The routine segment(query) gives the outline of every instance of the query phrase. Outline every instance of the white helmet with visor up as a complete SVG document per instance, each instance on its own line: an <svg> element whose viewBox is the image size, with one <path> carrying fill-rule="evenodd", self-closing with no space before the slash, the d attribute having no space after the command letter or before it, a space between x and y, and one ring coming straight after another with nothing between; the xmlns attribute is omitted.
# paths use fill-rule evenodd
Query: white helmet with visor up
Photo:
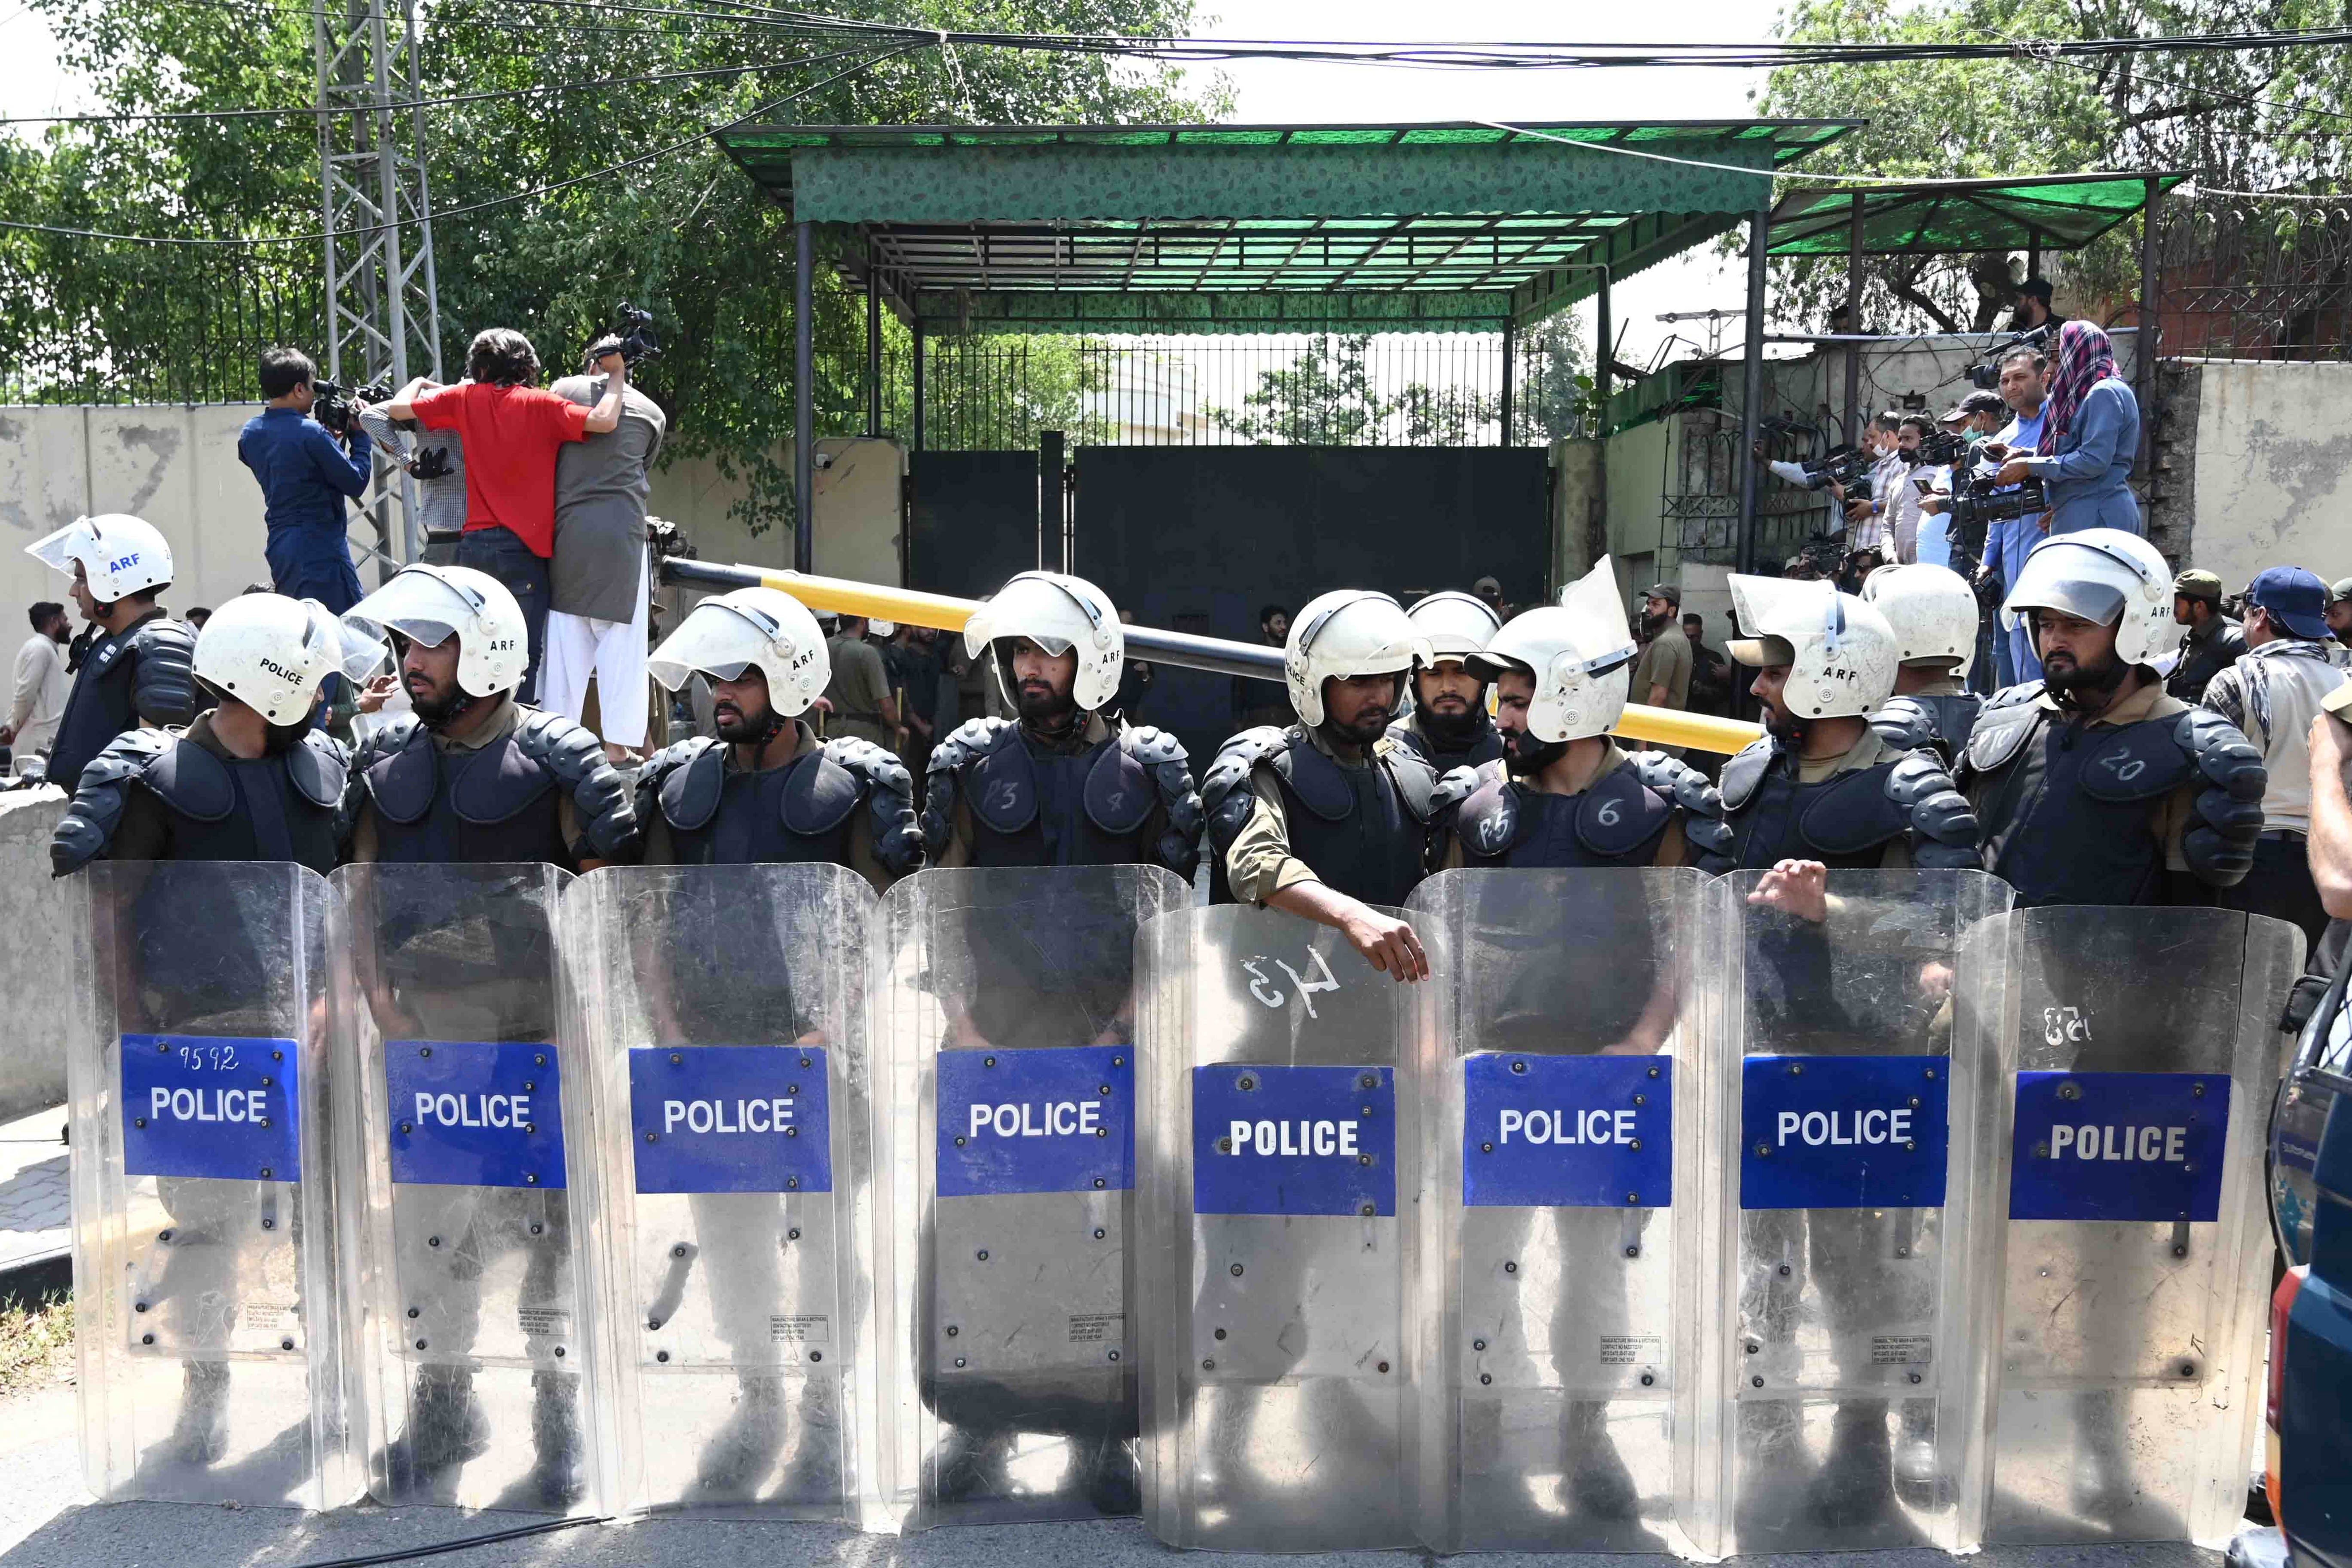
<svg viewBox="0 0 2352 1568"><path fill-rule="evenodd" d="M298 600L270 593L250 593L230 599L213 614L196 638L193 658L194 676L215 692L250 706L272 724L291 726L308 717L327 678L339 673L354 681L365 680L385 660L383 646L342 622L316 599Z"/></svg>
<svg viewBox="0 0 2352 1568"><path fill-rule="evenodd" d="M120 513L85 516L26 547L27 552L70 578L79 561L90 594L100 603L112 603L133 594L161 589L173 582L174 567L171 549L158 530L139 517Z"/></svg>
<svg viewBox="0 0 2352 1568"><path fill-rule="evenodd" d="M2119 530L2099 528L2045 537L2031 550L2001 609L2004 630L2013 626L2021 615L2038 608L2116 628L2116 656L2126 666L2150 664L2178 644L2178 631L2171 616L2174 578L2162 555L2143 538Z"/></svg>
<svg viewBox="0 0 2352 1568"><path fill-rule="evenodd" d="M829 648L812 612L782 590L751 585L703 600L648 657L647 670L666 689L676 692L697 672L725 682L739 679L746 669L757 667L767 680L770 708L780 717L793 718L807 710L831 680Z"/></svg>
<svg viewBox="0 0 2352 1568"><path fill-rule="evenodd" d="M364 635L385 640L393 635L436 648L453 635L460 639L457 679L460 690L473 698L485 698L519 687L529 667L528 629L521 609L510 592L492 576L469 567L415 564L407 566L347 612L344 618Z"/></svg>
<svg viewBox="0 0 2352 1568"><path fill-rule="evenodd" d="M1429 639L1391 596L1376 591L1343 589L1321 595L1303 607L1291 626L1285 655L1285 675L1292 706L1307 726L1320 726L1326 719L1321 688L1327 679L1385 674L1403 677L1415 668L1435 663Z"/></svg>
<svg viewBox="0 0 2352 1568"><path fill-rule="evenodd" d="M1780 700L1800 719L1864 716L1876 710L1892 693L1898 662L1896 635L1883 615L1858 597L1835 591L1829 584L1735 574L1727 579L1739 627L1752 635L1728 643L1729 654L1740 664L1755 668L1786 664L1790 668Z"/></svg>
<svg viewBox="0 0 2352 1568"><path fill-rule="evenodd" d="M983 649L1016 638L1029 640L1053 657L1076 652L1072 697L1077 708L1090 712L1108 705L1118 690L1124 666L1124 634L1115 608L1102 590L1084 579L1066 574L1034 571L1017 574L973 614L963 630L967 655L977 658ZM1018 707L1008 649L997 648L996 677L1007 702Z"/></svg>
<svg viewBox="0 0 2352 1568"><path fill-rule="evenodd" d="M1492 608L1471 594L1447 590L1421 598L1407 610L1408 618L1428 638L1434 659L1465 660L1484 648L1501 624Z"/></svg>
<svg viewBox="0 0 2352 1568"><path fill-rule="evenodd" d="M1627 702L1631 666L1639 652L1630 630L1612 562L1606 556L1563 593L1560 605L1527 611L1502 626L1482 652L1468 660L1471 668L1489 679L1506 668L1514 668L1533 677L1535 689L1527 712L1527 731L1538 740L1551 744L1606 733L1615 727Z"/></svg>

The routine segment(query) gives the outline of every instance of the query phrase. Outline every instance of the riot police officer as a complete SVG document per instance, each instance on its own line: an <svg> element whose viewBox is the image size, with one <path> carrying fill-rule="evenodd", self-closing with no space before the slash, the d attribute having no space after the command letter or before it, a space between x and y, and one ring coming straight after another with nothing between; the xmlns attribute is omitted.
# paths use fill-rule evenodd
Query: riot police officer
<svg viewBox="0 0 2352 1568"><path fill-rule="evenodd" d="M1185 751L1173 735L1152 727L1125 725L1112 710L1125 660L1122 625L1106 595L1084 579L1054 572L1019 573L979 609L964 630L966 651L975 660L988 649L999 689L1017 718L970 720L933 749L928 769L922 835L940 868L1157 864L1189 880L1197 867L1202 813Z"/></svg>
<svg viewBox="0 0 2352 1568"><path fill-rule="evenodd" d="M1780 869L1785 862L1806 866L1815 890L1823 868L1975 868L1979 863L1977 822L1939 759L1930 751L1907 750L1874 731L1867 719L1892 696L1901 644L1885 616L1861 599L1818 584L1734 574L1728 579L1738 620L1750 636L1727 644L1733 659L1757 671L1749 690L1762 705L1767 733L1726 763L1720 786L1733 840L1733 859L1739 868Z"/></svg>
<svg viewBox="0 0 2352 1568"><path fill-rule="evenodd" d="M194 715L196 695L191 673L194 633L154 602L173 577L173 553L158 531L139 518L123 513L82 518L27 547L27 552L72 578L72 598L97 636L83 657L52 747L46 777L71 795L77 791L83 769L121 733L142 725L159 728L187 723Z"/></svg>
<svg viewBox="0 0 2352 1568"><path fill-rule="evenodd" d="M349 798L349 860L436 863L546 862L574 872L632 856L639 841L628 785L606 760L594 734L567 718L524 706L513 695L527 668L526 623L511 594L488 574L467 567L407 566L346 614L354 626L390 635L414 713L390 722L362 745L353 767L360 783Z"/></svg>
<svg viewBox="0 0 2352 1568"><path fill-rule="evenodd" d="M1965 686L1975 656L1979 616L1977 601L1966 580L1948 567L1927 563L1881 567L1864 582L1861 598L1882 613L1896 636L1899 658L1892 699L1870 721L1882 738L1903 750L1933 750L1949 770L1964 750L1985 699Z"/></svg>
<svg viewBox="0 0 2352 1568"><path fill-rule="evenodd" d="M1411 926L1368 905L1401 905L1428 872L1437 813L1466 794L1474 775L1460 771L1443 781L1433 767L1387 733L1408 675L1435 662L1428 639L1390 595L1365 590L1336 590L1309 602L1291 626L1284 660L1286 687L1299 721L1285 729L1250 729L1226 742L1202 784L1209 834L1218 853L1212 881L1212 902L1246 901L1274 907L1340 930L1365 960L1400 982L1426 977L1426 957Z"/></svg>
<svg viewBox="0 0 2352 1568"><path fill-rule="evenodd" d="M1492 609L1475 595L1450 591L1424 596L1407 610L1408 616L1429 639L1435 663L1412 674L1412 708L1406 717L1391 726L1390 737L1412 750L1444 774L1459 766L1476 767L1503 759L1505 743L1487 710L1486 697L1489 677L1475 658L1501 626Z"/></svg>
<svg viewBox="0 0 2352 1568"><path fill-rule="evenodd" d="M1988 700L1965 752L1959 780L1984 826L1987 868L2014 887L2018 906L2201 903L2201 888L2231 886L2245 876L2262 825L2266 771L2260 752L2226 719L2167 694L2153 666L2170 637L2172 584L2162 556L2142 538L2117 530L2088 529L2044 539L2030 554L2001 611L2006 626L2025 618L2043 661L2043 683L2006 688Z"/></svg>
<svg viewBox="0 0 2352 1568"><path fill-rule="evenodd" d="M1727 868L1729 839L1720 795L1701 773L1661 752L1626 752L1610 737L1629 697L1631 666L1637 653L1617 591L1613 563L1605 557L1555 605L1516 616L1468 663L1496 685L1503 758L1479 769L1477 788L1450 815L1444 867L1571 868L1605 866L1696 866L1713 874Z"/></svg>
<svg viewBox="0 0 2352 1568"><path fill-rule="evenodd" d="M647 666L654 678L674 692L698 673L710 682L718 737L694 737L660 751L644 765L635 784L635 814L645 834L642 861L650 865L828 862L854 868L880 892L920 864L922 849L908 772L895 756L868 742L846 736L821 742L803 717L830 679L830 659L816 620L801 603L775 588L746 587L703 601L654 652Z"/></svg>
<svg viewBox="0 0 2352 1568"><path fill-rule="evenodd" d="M258 593L236 597L215 613L194 645L193 678L217 703L196 716L184 732L139 728L122 732L81 773L80 786L52 837L52 863L60 877L96 858L294 861L324 876L337 864L337 819L346 783L348 757L341 744L310 723L325 679L338 671L356 679L383 660L383 647L355 636L320 604Z"/></svg>

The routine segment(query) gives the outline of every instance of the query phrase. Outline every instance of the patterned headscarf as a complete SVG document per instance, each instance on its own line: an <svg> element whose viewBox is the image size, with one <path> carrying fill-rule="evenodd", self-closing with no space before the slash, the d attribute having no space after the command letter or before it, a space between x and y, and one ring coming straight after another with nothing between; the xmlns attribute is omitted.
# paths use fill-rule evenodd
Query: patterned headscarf
<svg viewBox="0 0 2352 1568"><path fill-rule="evenodd" d="M2095 383L2118 376L2110 341L2104 330L2083 321L2070 320L2062 326L2058 342L2055 371L2051 389L2049 413L2037 453L2047 457L2058 453L2060 440L2071 426L2085 395Z"/></svg>

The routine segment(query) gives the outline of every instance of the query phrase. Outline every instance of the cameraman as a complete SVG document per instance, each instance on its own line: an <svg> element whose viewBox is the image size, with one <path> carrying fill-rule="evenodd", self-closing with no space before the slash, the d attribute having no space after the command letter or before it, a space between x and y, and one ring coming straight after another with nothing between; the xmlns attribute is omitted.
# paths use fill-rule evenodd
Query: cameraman
<svg viewBox="0 0 2352 1568"><path fill-rule="evenodd" d="M292 598L316 598L338 616L356 603L362 591L350 557L344 500L362 497L372 474L363 435L352 422L334 434L311 418L317 367L305 354L292 348L272 347L260 354L257 377L268 406L241 427L237 446L238 459L252 471L265 496L266 552L275 593Z"/></svg>
<svg viewBox="0 0 2352 1568"><path fill-rule="evenodd" d="M541 363L528 339L510 329L487 329L469 345L465 382L427 391L419 376L382 406L390 419L414 419L426 430L456 429L463 438L468 512L455 563L486 572L512 592L525 616L530 660L517 700L536 706L550 598L550 558L553 553L555 468L562 446L617 429L625 402L625 365L618 352L601 355L594 366L607 377L602 396L590 409L537 386Z"/></svg>
<svg viewBox="0 0 2352 1568"><path fill-rule="evenodd" d="M1868 437L1877 458L1870 472L1870 495L1853 497L1844 503L1849 533L1846 542L1848 552L1868 550L1879 552L1883 560L1891 542L1895 508L1902 503L1897 492L1905 488L1910 464L1903 453L1902 413L1891 409L1874 416ZM1916 532L1916 500L1912 501L1913 526Z"/></svg>
<svg viewBox="0 0 2352 1568"><path fill-rule="evenodd" d="M1979 453L2004 463L2012 452L2032 451L2041 444L2047 420L2047 359L2041 352L2021 344L2006 352L1999 361L1999 393L2012 416L1991 440L1979 444ZM2046 531L2046 513L2002 521L1989 531L1979 575L1993 574L2000 582L2004 597L2014 587L2027 554ZM2042 671L2024 616L2002 637L1995 637L1997 677L2002 686L2040 681Z"/></svg>
<svg viewBox="0 0 2352 1568"><path fill-rule="evenodd" d="M598 685L599 731L608 759L619 766L645 747L649 712L647 674L649 587L646 522L651 468L666 437L667 418L659 405L634 386L626 386L619 426L561 449L555 466L555 536L541 706L583 721L590 678ZM584 374L558 379L551 392L583 407L597 402L601 378ZM619 337L607 334L590 346L583 363L618 353L625 363L630 357Z"/></svg>

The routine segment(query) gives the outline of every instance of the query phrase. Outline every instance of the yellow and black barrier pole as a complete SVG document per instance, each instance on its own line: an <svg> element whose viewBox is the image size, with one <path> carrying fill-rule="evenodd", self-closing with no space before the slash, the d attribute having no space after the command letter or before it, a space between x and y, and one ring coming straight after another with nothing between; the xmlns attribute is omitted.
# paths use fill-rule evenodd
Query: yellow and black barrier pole
<svg viewBox="0 0 2352 1568"><path fill-rule="evenodd" d="M849 615L960 632L979 606L977 601L814 574L669 557L660 563L662 582L714 593L759 584L784 591L820 615ZM1284 678L1280 648L1129 625L1123 628L1126 645L1134 656L1181 668L1280 682ZM1743 721L1629 703L1615 731L1619 736L1650 744L1689 748L1727 754L1738 752L1762 735L1759 726Z"/></svg>

